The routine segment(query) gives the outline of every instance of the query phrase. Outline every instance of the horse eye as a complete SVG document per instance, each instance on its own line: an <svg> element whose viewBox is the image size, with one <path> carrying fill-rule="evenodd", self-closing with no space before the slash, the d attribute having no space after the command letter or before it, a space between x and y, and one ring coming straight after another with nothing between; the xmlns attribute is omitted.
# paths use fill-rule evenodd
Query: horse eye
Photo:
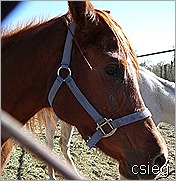
<svg viewBox="0 0 176 181"><path fill-rule="evenodd" d="M106 73L110 76L117 76L118 74L118 69L117 65L109 65L109 66L105 68Z"/></svg>
<svg viewBox="0 0 176 181"><path fill-rule="evenodd" d="M117 80L122 83L124 81L125 75L123 74L125 74L123 69L121 68L117 65L113 64L114 65L108 65L105 69L106 74L110 77L112 78L116 78L114 79Z"/></svg>

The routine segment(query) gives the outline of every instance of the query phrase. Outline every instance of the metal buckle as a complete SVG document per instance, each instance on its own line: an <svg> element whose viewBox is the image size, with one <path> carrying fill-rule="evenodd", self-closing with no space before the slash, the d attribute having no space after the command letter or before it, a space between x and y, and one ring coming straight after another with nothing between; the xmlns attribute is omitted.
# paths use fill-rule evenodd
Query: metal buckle
<svg viewBox="0 0 176 181"><path fill-rule="evenodd" d="M104 118L105 122L101 123L103 124L98 124L97 122L97 126L96 130L100 130L104 135L103 138L105 138L111 136L116 132L117 128L113 128L113 126L109 123L112 122L112 119L110 119ZM106 123L111 129L112 130L108 133L105 132L103 128L104 125L105 127Z"/></svg>
<svg viewBox="0 0 176 181"><path fill-rule="evenodd" d="M57 72L57 75L59 75L65 80L68 76L69 74L71 77L71 69L69 67L67 68L61 66L61 68L60 66ZM61 74L61 70L65 70L68 71L67 76L63 77Z"/></svg>

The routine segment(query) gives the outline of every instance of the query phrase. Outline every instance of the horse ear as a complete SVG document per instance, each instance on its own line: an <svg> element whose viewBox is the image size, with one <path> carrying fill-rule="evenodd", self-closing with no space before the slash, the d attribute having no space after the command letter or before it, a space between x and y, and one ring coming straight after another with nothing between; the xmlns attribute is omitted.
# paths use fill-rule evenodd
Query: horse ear
<svg viewBox="0 0 176 181"><path fill-rule="evenodd" d="M82 30L90 29L90 26L95 25L97 23L97 19L94 7L93 6L89 1L68 1L69 11L70 14L74 22L77 26L79 28Z"/></svg>

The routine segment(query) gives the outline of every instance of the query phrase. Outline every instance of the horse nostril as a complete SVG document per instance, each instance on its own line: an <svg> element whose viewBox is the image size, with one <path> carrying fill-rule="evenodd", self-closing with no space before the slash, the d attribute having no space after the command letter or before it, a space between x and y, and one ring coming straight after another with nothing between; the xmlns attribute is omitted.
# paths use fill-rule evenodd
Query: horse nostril
<svg viewBox="0 0 176 181"><path fill-rule="evenodd" d="M164 155L164 154L161 155L155 158L154 166L155 165L156 165L160 167L160 168L166 163L166 159Z"/></svg>

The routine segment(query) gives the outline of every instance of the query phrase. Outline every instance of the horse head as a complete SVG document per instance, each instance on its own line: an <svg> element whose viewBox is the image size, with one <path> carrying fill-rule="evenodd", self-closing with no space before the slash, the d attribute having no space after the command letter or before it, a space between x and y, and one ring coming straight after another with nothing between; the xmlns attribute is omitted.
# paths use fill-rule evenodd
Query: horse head
<svg viewBox="0 0 176 181"><path fill-rule="evenodd" d="M119 163L120 172L126 179L151 179L155 177L156 166L158 169L166 162L167 156L167 150L165 142L159 133L151 117L150 113L146 108L139 91L138 82L138 65L135 53L128 39L122 29L110 15L108 12L94 9L93 5L88 1L71 2L68 2L69 8L69 12L64 16L55 18L46 22L32 26L28 26L22 30L13 32L2 37L2 108L8 112L24 124L41 109L51 105L57 116L67 123L76 126L84 139L86 140L89 147L96 146L108 155L116 159Z"/></svg>

